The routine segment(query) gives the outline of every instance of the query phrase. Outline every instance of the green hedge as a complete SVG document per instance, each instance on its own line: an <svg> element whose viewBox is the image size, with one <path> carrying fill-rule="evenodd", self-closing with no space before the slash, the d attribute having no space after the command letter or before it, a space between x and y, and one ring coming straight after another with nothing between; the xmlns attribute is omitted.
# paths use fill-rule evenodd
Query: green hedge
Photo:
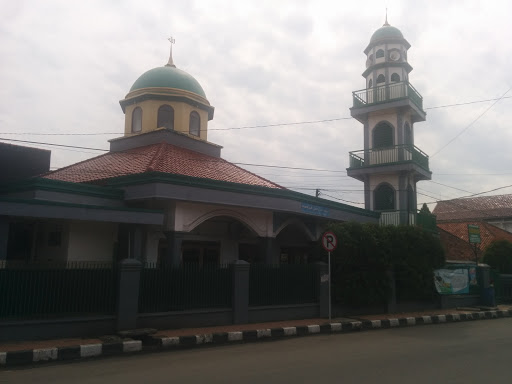
<svg viewBox="0 0 512 384"><path fill-rule="evenodd" d="M338 239L338 248L331 254L333 290L333 300L338 303L353 306L373 305L386 303L390 295L392 288L388 273L393 271L396 283L397 300L420 300L432 298L435 291L433 280L433 270L442 267L445 261L444 252L438 237L434 236L430 233L419 228L411 226L382 226L371 224L347 223L331 224L328 229L335 233Z"/></svg>

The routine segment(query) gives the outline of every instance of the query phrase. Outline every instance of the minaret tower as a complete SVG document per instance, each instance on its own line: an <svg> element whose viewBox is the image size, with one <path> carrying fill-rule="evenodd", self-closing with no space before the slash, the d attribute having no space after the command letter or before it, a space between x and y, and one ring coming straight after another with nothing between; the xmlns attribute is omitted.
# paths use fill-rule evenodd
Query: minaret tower
<svg viewBox="0 0 512 384"><path fill-rule="evenodd" d="M388 23L386 14L386 22L372 36L369 44L364 51L366 58L366 69L362 74L366 84L364 89L353 92L353 106L350 110L352 116L364 125L364 150L350 152L350 161L347 175L364 182L365 200L365 208L381 212L381 224L412 225L416 224L417 200L416 184L419 180L431 180L428 156L414 145L414 123L425 121L426 115L423 109L423 98L409 82L409 73L413 70L407 59L407 53L410 45L399 30Z"/></svg>

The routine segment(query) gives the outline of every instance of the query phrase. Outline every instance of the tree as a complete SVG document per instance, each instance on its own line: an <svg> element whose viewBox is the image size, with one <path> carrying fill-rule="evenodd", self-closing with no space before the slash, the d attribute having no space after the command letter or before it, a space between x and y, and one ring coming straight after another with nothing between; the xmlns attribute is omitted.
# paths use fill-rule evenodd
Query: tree
<svg viewBox="0 0 512 384"><path fill-rule="evenodd" d="M487 248L484 253L483 259L484 263L489 264L492 268L497 270L501 273L512 273L512 242L505 240L497 240L490 244Z"/></svg>
<svg viewBox="0 0 512 384"><path fill-rule="evenodd" d="M421 214L431 214L430 210L425 202L419 212Z"/></svg>

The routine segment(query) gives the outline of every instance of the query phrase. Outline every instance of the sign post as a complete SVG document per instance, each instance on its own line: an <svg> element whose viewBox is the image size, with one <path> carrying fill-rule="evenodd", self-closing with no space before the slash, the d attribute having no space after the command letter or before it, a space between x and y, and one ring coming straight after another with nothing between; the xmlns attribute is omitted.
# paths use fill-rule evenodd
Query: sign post
<svg viewBox="0 0 512 384"><path fill-rule="evenodd" d="M329 287L328 292L329 308L329 321L331 321L331 251L335 250L337 246L337 239L333 232L328 231L323 234L322 239L322 245L324 249L328 252L328 281Z"/></svg>
<svg viewBox="0 0 512 384"><path fill-rule="evenodd" d="M474 225L468 224L468 232L469 244L473 244L475 256L475 260L477 267L478 265L477 244L481 243L480 230L478 225Z"/></svg>

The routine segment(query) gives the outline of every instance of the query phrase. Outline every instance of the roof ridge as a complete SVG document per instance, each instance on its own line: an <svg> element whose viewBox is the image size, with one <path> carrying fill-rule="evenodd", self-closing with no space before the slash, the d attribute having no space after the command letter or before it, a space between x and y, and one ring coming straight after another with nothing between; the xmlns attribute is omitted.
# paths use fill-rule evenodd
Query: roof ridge
<svg viewBox="0 0 512 384"><path fill-rule="evenodd" d="M219 158L222 160L234 166L239 169L249 173L254 176L267 182L274 185L280 189L284 189L287 190L288 188L282 186L263 177L252 172L233 163L225 159Z"/></svg>
<svg viewBox="0 0 512 384"><path fill-rule="evenodd" d="M154 155L146 168L146 171L155 171L155 168L162 155L162 152L165 152L165 147L166 143L164 142L160 142L162 143L157 144L158 146L157 150L156 150Z"/></svg>

